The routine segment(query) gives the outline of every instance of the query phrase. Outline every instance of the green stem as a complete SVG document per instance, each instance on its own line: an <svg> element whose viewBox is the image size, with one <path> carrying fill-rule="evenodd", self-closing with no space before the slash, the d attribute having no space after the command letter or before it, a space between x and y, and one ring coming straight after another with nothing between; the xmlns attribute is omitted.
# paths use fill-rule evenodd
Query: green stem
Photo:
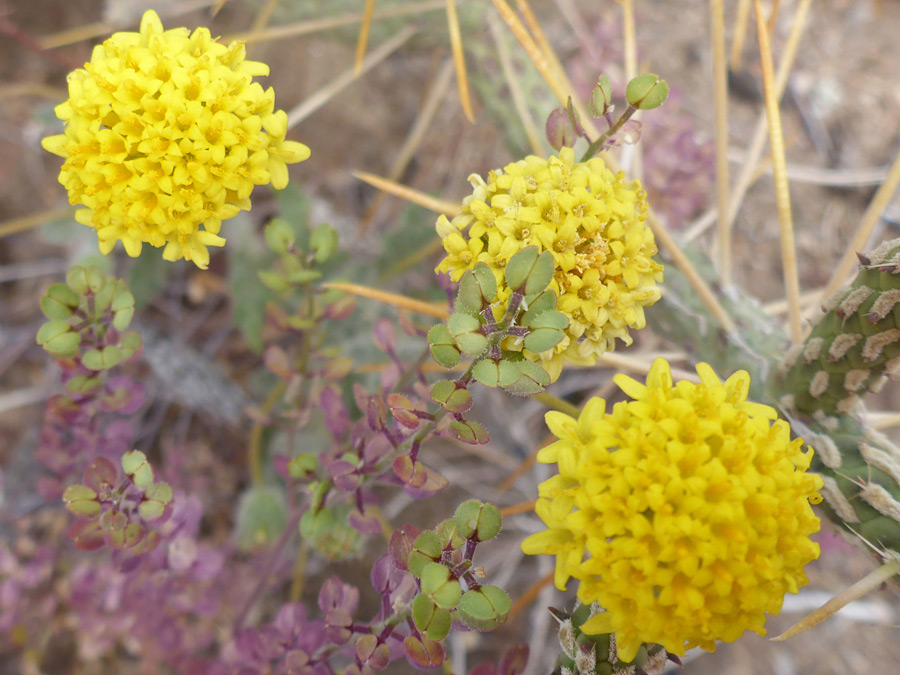
<svg viewBox="0 0 900 675"><path fill-rule="evenodd" d="M582 157L580 161L584 162L594 157L599 152L604 149L605 143L619 131L629 119L633 116L637 109L629 105L628 107L619 119L605 132L595 141L589 147Z"/></svg>
<svg viewBox="0 0 900 675"><path fill-rule="evenodd" d="M532 398L543 404L550 409L555 410L576 418L580 415L581 409L573 404L549 393L545 391L532 395Z"/></svg>

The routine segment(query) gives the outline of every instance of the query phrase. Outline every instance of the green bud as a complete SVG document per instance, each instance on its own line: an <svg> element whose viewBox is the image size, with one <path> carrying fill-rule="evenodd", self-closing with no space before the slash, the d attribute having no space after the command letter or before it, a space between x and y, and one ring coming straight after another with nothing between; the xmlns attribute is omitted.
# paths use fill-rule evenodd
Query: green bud
<svg viewBox="0 0 900 675"><path fill-rule="evenodd" d="M470 539L474 539L481 542L490 540L499 534L502 522L502 518L496 506L473 499L462 503L457 509L454 515L454 522L461 536Z"/></svg>
<svg viewBox="0 0 900 675"><path fill-rule="evenodd" d="M55 320L65 320L69 318L73 315L75 306L77 308L77 295L76 298L76 305L71 305L51 296L49 292L40 298L40 306L43 313L48 319ZM68 287L62 284L54 284L60 287L70 292Z"/></svg>
<svg viewBox="0 0 900 675"><path fill-rule="evenodd" d="M481 327L479 319L475 316L459 312L455 312L449 318L447 322L447 328L450 334L455 337L476 331Z"/></svg>
<svg viewBox="0 0 900 675"><path fill-rule="evenodd" d="M480 356L487 348L488 344L488 340L483 334L475 332L457 336L456 341L458 347L461 352L469 356L474 357Z"/></svg>
<svg viewBox="0 0 900 675"><path fill-rule="evenodd" d="M432 399L450 412L460 414L467 412L473 406L473 399L471 394L466 388L458 387L455 382L443 380L435 383L432 387L431 393Z"/></svg>
<svg viewBox="0 0 900 675"><path fill-rule="evenodd" d="M470 444L484 444L490 441L490 436L484 426L477 422L469 420L455 420L449 424L449 428L454 437L462 442Z"/></svg>
<svg viewBox="0 0 900 675"><path fill-rule="evenodd" d="M419 594L414 598L411 606L414 622L419 631L423 632L428 639L436 642L445 638L449 632L451 625L451 617L448 610L437 607L425 594Z"/></svg>
<svg viewBox="0 0 900 675"><path fill-rule="evenodd" d="M453 519L446 519L437 526L435 530L439 538L443 549L451 549L455 550L460 548L465 545L466 541L460 534Z"/></svg>
<svg viewBox="0 0 900 675"><path fill-rule="evenodd" d="M66 284L61 283L57 283L51 285L46 291L45 296L50 298L73 309L79 305L80 301L80 296L70 289Z"/></svg>
<svg viewBox="0 0 900 675"><path fill-rule="evenodd" d="M317 270L309 269L300 269L288 275L287 279L290 283L303 285L311 283L322 278L322 273Z"/></svg>
<svg viewBox="0 0 900 675"><path fill-rule="evenodd" d="M318 458L315 454L309 453L301 453L291 459L288 465L288 471L290 476L297 479L302 479L314 474L318 466Z"/></svg>
<svg viewBox="0 0 900 675"><path fill-rule="evenodd" d="M282 491L272 486L260 486L247 489L239 499L235 521L235 536L237 544L241 550L248 551L270 546L280 537L288 521L288 507Z"/></svg>
<svg viewBox="0 0 900 675"><path fill-rule="evenodd" d="M67 320L56 319L47 322L42 325L38 331L36 338L37 343L43 346L51 340L64 334L72 330Z"/></svg>
<svg viewBox="0 0 900 675"><path fill-rule="evenodd" d="M128 517L120 511L108 511L100 517L99 523L101 528L106 531L119 532L125 529L128 524Z"/></svg>
<svg viewBox="0 0 900 675"><path fill-rule="evenodd" d="M445 325L441 324L437 324L429 331L428 336L429 347L432 355L436 362L442 366L449 369L454 367L460 362L460 353L456 346L455 341Z"/></svg>
<svg viewBox="0 0 900 675"><path fill-rule="evenodd" d="M473 366L472 373L474 379L485 386L492 388L496 388L499 384L500 375L498 363L490 359L482 359Z"/></svg>
<svg viewBox="0 0 900 675"><path fill-rule="evenodd" d="M131 358L142 346L142 340L139 334L135 331L129 331L120 335L119 343L118 346L122 352L122 357L123 361Z"/></svg>
<svg viewBox="0 0 900 675"><path fill-rule="evenodd" d="M299 528L302 537L307 540L314 541L328 534L334 527L334 513L328 508L315 511L312 509L307 510L302 517Z"/></svg>
<svg viewBox="0 0 900 675"><path fill-rule="evenodd" d="M561 342L565 336L564 331L553 328L538 328L530 331L526 336L524 340L524 344L525 348L534 353L540 353L551 349Z"/></svg>
<svg viewBox="0 0 900 675"><path fill-rule="evenodd" d="M96 317L100 318L110 307L116 294L116 280L108 277L98 291L96 291L94 299L94 312Z"/></svg>
<svg viewBox="0 0 900 675"><path fill-rule="evenodd" d="M526 282L539 255L538 247L534 246L529 246L516 253L507 264L505 272L505 276L507 284L512 290L519 290Z"/></svg>
<svg viewBox="0 0 900 675"><path fill-rule="evenodd" d="M551 251L544 251L538 256L525 284L524 293L525 296L535 296L545 290L552 280L555 272L555 263Z"/></svg>
<svg viewBox="0 0 900 675"><path fill-rule="evenodd" d="M81 338L80 334L73 332L65 332L44 342L42 345L45 350L52 355L59 358L69 358L78 354Z"/></svg>
<svg viewBox="0 0 900 675"><path fill-rule="evenodd" d="M284 254L294 245L295 237L293 230L288 222L280 218L276 218L267 225L264 230L264 236L267 244L272 251L279 254Z"/></svg>
<svg viewBox="0 0 900 675"><path fill-rule="evenodd" d="M69 269L66 276L66 282L70 289L77 295L82 296L88 292L97 293L103 285L105 280L104 274L98 269L93 267L76 266Z"/></svg>
<svg viewBox="0 0 900 675"><path fill-rule="evenodd" d="M517 363L506 359L503 359L498 362L498 386L503 387L510 386L518 380L520 376L520 371Z"/></svg>
<svg viewBox="0 0 900 675"><path fill-rule="evenodd" d="M544 312L556 310L557 302L557 298L555 292L549 289L544 291L532 299L527 304L526 311L518 321L524 326L530 326L531 321Z"/></svg>
<svg viewBox="0 0 900 675"><path fill-rule="evenodd" d="M99 514L101 510L101 505L97 498L97 493L92 489L83 485L72 485L67 488L64 493L62 498L65 503L68 510L75 515L83 517L93 517Z"/></svg>
<svg viewBox="0 0 900 675"><path fill-rule="evenodd" d="M477 315L483 308L483 302L481 289L474 275L473 271L469 270L465 272L460 280L454 309L459 312L471 315Z"/></svg>
<svg viewBox="0 0 900 675"><path fill-rule="evenodd" d="M590 111L593 116L599 118L611 111L611 103L612 99L611 88L608 76L604 73L600 77L597 84L593 89L590 102Z"/></svg>
<svg viewBox="0 0 900 675"><path fill-rule="evenodd" d="M541 392L549 383L549 375L540 364L530 361L524 360L517 363L520 373L520 377L512 384L503 388L509 393L520 396L526 396Z"/></svg>
<svg viewBox="0 0 900 675"><path fill-rule="evenodd" d="M79 375L69 379L66 383L65 387L68 392L75 394L87 394L97 389L102 384L98 378L83 375Z"/></svg>
<svg viewBox="0 0 900 675"><path fill-rule="evenodd" d="M337 232L329 224L320 224L310 233L310 247L313 252L315 261L320 264L325 262L333 256L338 248L339 241Z"/></svg>
<svg viewBox="0 0 900 675"><path fill-rule="evenodd" d="M258 277L265 286L275 292L286 292L291 290L291 284L281 273L268 270L262 270L258 272Z"/></svg>
<svg viewBox="0 0 900 675"><path fill-rule="evenodd" d="M463 594L458 580L451 577L449 568L439 563L429 561L422 570L421 583L422 593L426 594L438 607L449 610L455 608Z"/></svg>
<svg viewBox="0 0 900 675"><path fill-rule="evenodd" d="M136 487L144 489L148 487L153 483L154 477L154 473L145 456L142 452L135 450L125 453L122 457L121 464L124 471L132 481Z"/></svg>
<svg viewBox="0 0 900 675"><path fill-rule="evenodd" d="M117 345L109 345L100 349L92 349L86 352L82 356L82 364L87 368L94 371L100 371L112 368L122 362L123 358L123 352Z"/></svg>
<svg viewBox="0 0 900 675"><path fill-rule="evenodd" d="M423 531L416 539L409 556L408 565L410 571L415 577L420 577L425 566L430 563L440 560L443 549L440 538L435 531Z"/></svg>
<svg viewBox="0 0 900 675"><path fill-rule="evenodd" d="M489 303L495 302L497 295L497 283L494 273L488 265L483 262L477 262L472 272L479 286L483 299Z"/></svg>
<svg viewBox="0 0 900 675"><path fill-rule="evenodd" d="M632 79L626 86L626 99L631 106L639 110L649 110L659 107L666 101L669 91L667 83L654 74L645 74Z"/></svg>

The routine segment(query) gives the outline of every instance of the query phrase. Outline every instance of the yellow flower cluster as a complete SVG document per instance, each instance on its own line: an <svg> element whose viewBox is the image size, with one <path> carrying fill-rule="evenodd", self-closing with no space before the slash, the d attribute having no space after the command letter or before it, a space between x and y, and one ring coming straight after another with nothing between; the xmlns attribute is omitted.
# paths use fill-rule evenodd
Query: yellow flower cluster
<svg viewBox="0 0 900 675"><path fill-rule="evenodd" d="M144 14L139 33L118 32L93 50L91 61L68 76L69 100L56 108L56 115L66 122L65 134L44 138L43 148L66 159L58 178L68 191L70 202L88 207L76 212L76 220L97 230L100 250L107 255L120 240L129 256L139 256L143 243L165 248L162 256L169 261L184 258L205 269L209 259L208 246L222 246L225 240L218 235L222 221L250 208L250 195L254 186L270 183L280 190L289 182L286 164L305 160L310 154L306 145L286 140L287 118L283 111L275 111L273 89L265 90L251 78L269 74L266 64L246 60L243 43L219 44L205 28L164 30L158 15L151 10Z"/></svg>
<svg viewBox="0 0 900 675"><path fill-rule="evenodd" d="M500 291L495 311L499 319L505 310L510 291L503 282L503 273L509 258L528 245L552 252L557 267L550 288L558 295L558 309L570 319L564 340L547 353L525 355L535 361L539 356L553 379L557 378L565 360L590 366L600 354L613 349L616 337L630 345L629 328L643 328L646 322L643 309L660 299L658 283L662 281L662 266L651 258L657 251L652 231L645 225L647 206L639 181L627 184L622 173L613 174L599 157L576 164L572 148L563 148L558 155L547 159L531 156L489 174L487 182L477 175L469 176L475 192L464 200L462 212L451 221L442 215L435 226L448 255L435 270L449 273L454 282L481 260L493 269Z"/></svg>
<svg viewBox="0 0 900 675"><path fill-rule="evenodd" d="M802 453L803 439L790 440L790 427L770 407L746 401L750 377L742 370L722 383L707 363L696 366L702 384L683 381L673 384L668 362L657 358L644 385L620 374L614 381L634 400L617 403L610 415L602 398L591 399L577 420L557 412L548 413L545 420L558 441L540 451L538 461L558 464L560 473L542 484L536 511L549 529L527 537L522 546L525 553L557 555L555 583L562 590L570 576L579 581L578 597L585 604L597 602L607 610L590 618L581 629L587 634L615 633L620 660L631 661L643 641L657 643L679 655L694 645L712 651L716 640L734 641L748 628L764 635L764 613L779 613L785 592L796 592L807 580L802 568L819 555L819 547L808 538L820 525L809 504L820 502L821 477L806 473L813 452Z"/></svg>

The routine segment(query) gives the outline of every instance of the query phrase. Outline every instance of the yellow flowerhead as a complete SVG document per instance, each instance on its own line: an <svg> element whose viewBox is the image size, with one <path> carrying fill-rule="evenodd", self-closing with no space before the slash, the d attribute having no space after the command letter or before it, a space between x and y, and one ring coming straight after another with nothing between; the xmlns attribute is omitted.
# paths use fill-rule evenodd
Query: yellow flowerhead
<svg viewBox="0 0 900 675"><path fill-rule="evenodd" d="M712 651L716 640L735 641L747 628L764 635L764 613L778 614L785 592L795 592L808 581L802 567L819 556L819 547L807 537L820 528L810 504L820 502L821 477L806 473L813 452L802 453L803 439L790 440L790 426L770 407L746 401L750 376L741 370L722 383L706 363L696 366L702 384L681 381L674 385L668 363L660 358L653 364L645 385L620 374L614 381L634 400L617 403L609 415L601 398L590 399L577 420L557 412L548 413L545 420L558 441L540 451L538 461L558 464L560 473L542 484L536 511L549 529L528 537L522 545L526 554L556 554L556 585L562 590L570 576L579 581L578 598L585 604L596 602L607 610L589 619L581 628L586 634L615 633L620 660L631 661L642 642L657 643L679 655L694 645Z"/></svg>
<svg viewBox="0 0 900 675"><path fill-rule="evenodd" d="M76 212L76 220L97 230L101 253L108 254L120 240L129 256L139 256L144 242L156 247L166 246L162 256L167 260L188 259L205 269L209 259L208 246L222 246L225 241L219 234L222 221L250 208L250 195L254 186L270 183L280 190L289 182L286 164L305 160L310 154L306 145L286 140L287 118L284 111L275 111L273 89L265 90L251 78L269 74L268 65L246 60L243 43L220 44L206 28L164 30L158 15L151 10L144 13L139 33L118 32L93 50L91 61L68 76L69 100L55 108L57 116L66 122L65 134L43 138L43 148L66 159L58 180L68 191L70 202L88 207Z"/></svg>
<svg viewBox="0 0 900 675"><path fill-rule="evenodd" d="M449 273L454 282L481 260L493 269L500 290L495 314L502 317L511 291L503 282L503 273L509 259L520 250L532 245L552 253L557 267L550 288L558 295L558 309L570 319L564 341L541 355L524 354L533 360L540 358L554 380L559 376L564 360L589 365L605 352L613 349L616 337L630 345L629 329L645 327L644 308L660 299L658 283L662 281L662 266L651 258L658 252L652 233L645 224L647 211L646 196L638 181L626 183L623 173L613 174L599 157L576 164L572 148L563 148L558 155L545 159L532 156L490 173L486 182L476 174L469 177L475 192L464 200L461 214L450 220L442 215L435 226L448 254L435 271Z"/></svg>

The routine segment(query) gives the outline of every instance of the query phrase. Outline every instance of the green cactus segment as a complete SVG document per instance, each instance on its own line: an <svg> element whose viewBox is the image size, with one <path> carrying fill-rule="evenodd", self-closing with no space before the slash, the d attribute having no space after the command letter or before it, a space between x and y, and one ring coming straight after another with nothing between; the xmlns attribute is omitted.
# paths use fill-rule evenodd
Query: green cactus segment
<svg viewBox="0 0 900 675"><path fill-rule="evenodd" d="M883 384L886 376L900 371L900 239L880 245L869 257L861 256L862 269L849 287L839 291L826 302L824 314L802 347L792 351L786 364L787 369L779 378L779 387L793 396L792 405L799 411L811 414L817 411L830 415L851 411L860 395L868 391L878 391Z"/></svg>
<svg viewBox="0 0 900 675"><path fill-rule="evenodd" d="M796 433L801 436L815 449L811 469L822 476L824 483L821 493L824 501L818 506L832 520L859 537L872 547L883 552L900 552L900 448L881 433L864 427L857 419L847 415L832 417L817 414L814 419L789 419Z"/></svg>
<svg viewBox="0 0 900 675"><path fill-rule="evenodd" d="M569 673L580 675L632 675L637 672L642 672L648 675L662 675L667 665L669 655L661 645L651 643L642 645L633 661L623 662L618 659L615 636L610 634L587 635L581 632L580 627L592 616L602 610L596 605L579 605L571 615L551 608L551 612L559 623L558 637L561 651L554 674Z"/></svg>

